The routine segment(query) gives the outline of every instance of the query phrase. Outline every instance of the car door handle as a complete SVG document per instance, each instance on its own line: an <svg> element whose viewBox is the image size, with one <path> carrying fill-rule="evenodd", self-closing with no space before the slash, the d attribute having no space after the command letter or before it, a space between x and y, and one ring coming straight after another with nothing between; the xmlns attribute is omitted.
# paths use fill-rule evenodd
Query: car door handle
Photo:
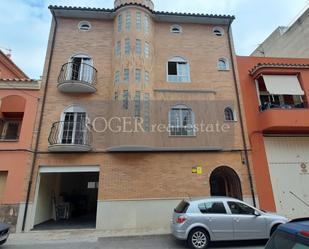
<svg viewBox="0 0 309 249"><path fill-rule="evenodd" d="M236 222L240 222L241 221L237 218L232 219Z"/></svg>

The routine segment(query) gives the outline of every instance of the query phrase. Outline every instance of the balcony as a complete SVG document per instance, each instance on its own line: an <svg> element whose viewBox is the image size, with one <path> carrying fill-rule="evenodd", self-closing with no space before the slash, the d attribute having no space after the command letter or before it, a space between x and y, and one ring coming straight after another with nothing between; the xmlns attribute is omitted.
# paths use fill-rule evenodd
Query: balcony
<svg viewBox="0 0 309 249"><path fill-rule="evenodd" d="M95 88L97 76L97 70L92 66L88 64L84 63L76 63L70 62L63 65L60 72L58 79L58 88L60 92L67 93L94 93L97 89Z"/></svg>
<svg viewBox="0 0 309 249"><path fill-rule="evenodd" d="M63 121L61 122L57 122L52 125L51 131L48 139L49 143L48 151L52 152L87 152L91 150L92 136L91 131L88 126L85 122L79 122Z"/></svg>

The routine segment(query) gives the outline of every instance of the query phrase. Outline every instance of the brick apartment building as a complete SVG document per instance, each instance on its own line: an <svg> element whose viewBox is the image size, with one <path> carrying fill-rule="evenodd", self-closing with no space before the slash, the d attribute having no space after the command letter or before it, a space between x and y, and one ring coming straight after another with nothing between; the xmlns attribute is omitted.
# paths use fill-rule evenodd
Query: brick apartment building
<svg viewBox="0 0 309 249"><path fill-rule="evenodd" d="M1 160L0 167L0 212L1 222L6 222L12 227L12 231L14 231L18 222L21 224L28 183L28 177L32 162L33 156L33 134L35 134L35 123L37 115L37 110L39 106L40 88L40 82L29 79L14 63L9 56L0 51L0 156Z"/></svg>
<svg viewBox="0 0 309 249"><path fill-rule="evenodd" d="M308 194L309 184L308 152L309 142L308 96L309 92L309 59L279 58L243 57L237 57L241 87L243 98L249 138L252 151L253 166L260 206L263 209L274 211L291 218L308 217L308 208L309 198Z"/></svg>
<svg viewBox="0 0 309 249"><path fill-rule="evenodd" d="M62 227L76 226L110 230L128 229L139 230L168 231L171 211L181 198L214 195L224 195L236 197L252 203L257 200L250 170L250 159L238 92L237 75L234 69L234 52L230 29L234 16L174 13L155 11L151 0L116 1L114 9L106 9L50 6L53 17L43 79L45 90L43 101L42 119L39 123L40 132L37 155L31 177L33 181L30 198L26 201L27 215L25 230L47 226ZM126 127L137 123L138 133ZM56 217L63 217L67 222L55 222Z"/></svg>

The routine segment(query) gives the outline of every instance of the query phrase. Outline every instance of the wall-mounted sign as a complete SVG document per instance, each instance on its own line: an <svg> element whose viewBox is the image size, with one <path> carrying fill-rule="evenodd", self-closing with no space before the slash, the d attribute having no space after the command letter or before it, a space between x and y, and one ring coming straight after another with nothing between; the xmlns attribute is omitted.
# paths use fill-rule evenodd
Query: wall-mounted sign
<svg viewBox="0 0 309 249"><path fill-rule="evenodd" d="M192 168L192 172L193 174L202 175L203 174L203 170L202 166L197 166Z"/></svg>

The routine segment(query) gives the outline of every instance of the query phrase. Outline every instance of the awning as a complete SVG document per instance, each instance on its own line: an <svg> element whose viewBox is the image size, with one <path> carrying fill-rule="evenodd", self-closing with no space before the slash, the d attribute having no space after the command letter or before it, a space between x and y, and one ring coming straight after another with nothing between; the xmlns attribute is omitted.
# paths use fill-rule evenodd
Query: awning
<svg viewBox="0 0 309 249"><path fill-rule="evenodd" d="M263 78L268 92L272 95L304 95L304 92L301 87L300 83L297 76L295 75L263 75Z"/></svg>

